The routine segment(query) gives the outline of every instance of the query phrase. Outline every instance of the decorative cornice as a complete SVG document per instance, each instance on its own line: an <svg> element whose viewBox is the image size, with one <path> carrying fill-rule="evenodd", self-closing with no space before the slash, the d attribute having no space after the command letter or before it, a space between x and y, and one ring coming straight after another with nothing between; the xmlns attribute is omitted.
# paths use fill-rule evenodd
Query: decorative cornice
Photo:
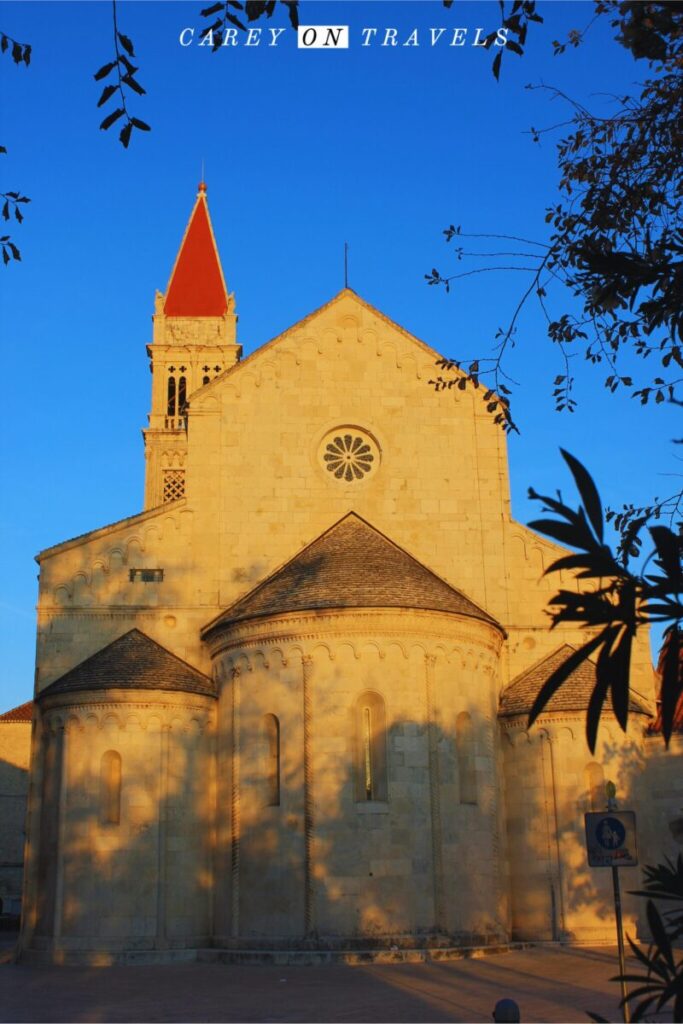
<svg viewBox="0 0 683 1024"><path fill-rule="evenodd" d="M396 642L403 641L424 648L426 641L432 641L434 646L443 646L445 642L456 640L473 643L497 657L502 645L502 637L496 628L485 621L451 613L396 608L378 609L327 609L316 612L298 612L235 623L205 641L212 656L238 648L268 643L294 643L334 640L352 642L360 638L377 639L378 632Z"/></svg>

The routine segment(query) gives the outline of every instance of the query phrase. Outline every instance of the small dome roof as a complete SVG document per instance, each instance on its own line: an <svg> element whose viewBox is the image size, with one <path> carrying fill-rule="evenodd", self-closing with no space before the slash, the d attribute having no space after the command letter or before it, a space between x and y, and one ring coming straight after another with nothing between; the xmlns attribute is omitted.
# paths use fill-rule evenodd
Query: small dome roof
<svg viewBox="0 0 683 1024"><path fill-rule="evenodd" d="M499 716L504 717L528 714L539 692L546 681L577 649L565 643L551 654L542 659L516 677L501 694ZM592 693L596 685L596 663L590 659L586 659L573 671L554 694L544 709L543 714L555 712L587 710ZM631 690L629 701L629 711L651 716L651 711L644 699ZM604 706L609 710L613 710L609 694Z"/></svg>
<svg viewBox="0 0 683 1024"><path fill-rule="evenodd" d="M137 629L132 629L75 667L44 689L38 696L39 700L46 696L73 692L112 689L141 689L191 692L215 696L215 687L212 680L164 648Z"/></svg>
<svg viewBox="0 0 683 1024"><path fill-rule="evenodd" d="M349 513L254 589L236 602L205 628L203 636L228 623L297 611L343 608L392 608L421 609L465 615L485 621L502 631L502 627L486 612L357 515Z"/></svg>

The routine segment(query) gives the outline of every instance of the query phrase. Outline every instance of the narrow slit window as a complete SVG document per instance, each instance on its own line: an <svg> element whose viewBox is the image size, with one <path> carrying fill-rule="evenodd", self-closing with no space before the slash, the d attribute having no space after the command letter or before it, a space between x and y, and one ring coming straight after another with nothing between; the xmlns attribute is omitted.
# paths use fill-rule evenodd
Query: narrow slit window
<svg viewBox="0 0 683 1024"><path fill-rule="evenodd" d="M356 801L386 801L388 793L386 745L386 718L384 701L380 694L373 691L366 691L357 698L354 712L356 756Z"/></svg>
<svg viewBox="0 0 683 1024"><path fill-rule="evenodd" d="M264 717L264 727L266 746L266 769L265 773L266 783L266 806L280 806L280 725L277 716L269 714Z"/></svg>
<svg viewBox="0 0 683 1024"><path fill-rule="evenodd" d="M373 795L372 732L371 711L369 707L362 708L363 720L363 737L364 759L364 779L366 800L371 800Z"/></svg>
<svg viewBox="0 0 683 1024"><path fill-rule="evenodd" d="M100 821L102 825L119 825L121 816L121 791L122 769L121 757L116 751L110 750L102 754L100 774Z"/></svg>

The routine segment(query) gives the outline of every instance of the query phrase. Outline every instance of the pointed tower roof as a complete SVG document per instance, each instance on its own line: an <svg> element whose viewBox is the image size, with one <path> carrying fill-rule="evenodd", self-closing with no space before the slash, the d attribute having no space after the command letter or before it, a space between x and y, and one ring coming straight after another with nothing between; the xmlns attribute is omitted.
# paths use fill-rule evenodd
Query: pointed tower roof
<svg viewBox="0 0 683 1024"><path fill-rule="evenodd" d="M352 511L344 517L253 590L236 602L203 630L204 638L217 627L236 621L303 610L370 607L420 609L459 614L480 619L502 629L491 616Z"/></svg>
<svg viewBox="0 0 683 1024"><path fill-rule="evenodd" d="M196 200L169 280L164 303L165 316L178 317L217 317L225 314L228 306L228 296L219 256L208 211L206 185L200 182Z"/></svg>

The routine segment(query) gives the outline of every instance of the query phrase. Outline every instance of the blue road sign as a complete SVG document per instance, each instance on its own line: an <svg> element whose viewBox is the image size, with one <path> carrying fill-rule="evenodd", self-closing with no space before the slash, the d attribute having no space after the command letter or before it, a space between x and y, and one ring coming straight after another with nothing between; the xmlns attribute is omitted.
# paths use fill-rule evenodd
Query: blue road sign
<svg viewBox="0 0 683 1024"><path fill-rule="evenodd" d="M638 862L637 854L635 813L630 811L593 812L585 814L586 841L589 866L594 867L618 867L637 866Z"/></svg>

